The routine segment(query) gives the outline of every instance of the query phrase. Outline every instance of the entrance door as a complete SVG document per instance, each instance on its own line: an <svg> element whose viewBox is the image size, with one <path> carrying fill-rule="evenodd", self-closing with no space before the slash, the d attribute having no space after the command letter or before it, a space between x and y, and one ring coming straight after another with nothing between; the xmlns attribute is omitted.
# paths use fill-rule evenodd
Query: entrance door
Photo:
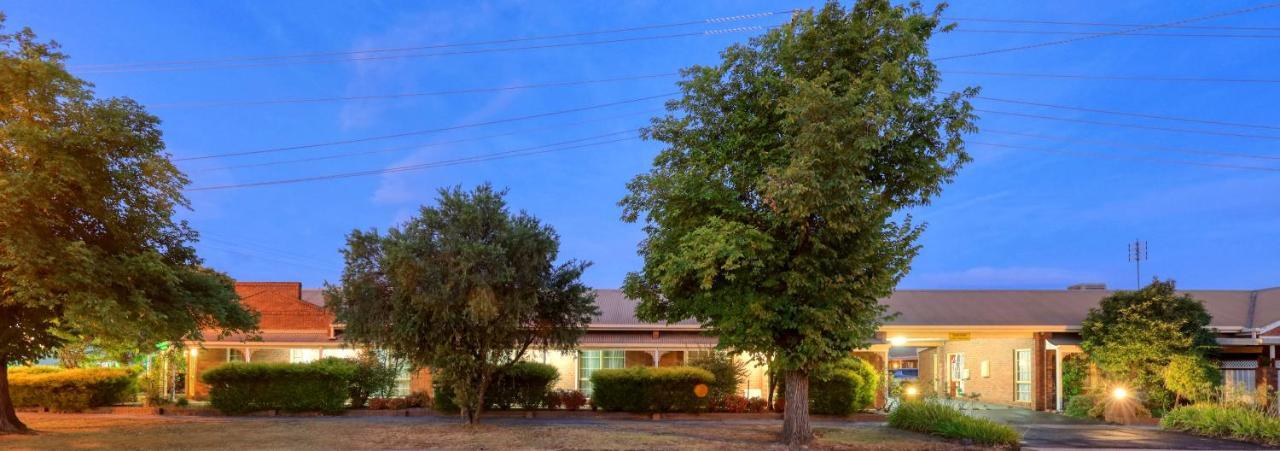
<svg viewBox="0 0 1280 451"><path fill-rule="evenodd" d="M963 353L948 354L949 393L954 397L963 397L965 394L965 380L967 377Z"/></svg>

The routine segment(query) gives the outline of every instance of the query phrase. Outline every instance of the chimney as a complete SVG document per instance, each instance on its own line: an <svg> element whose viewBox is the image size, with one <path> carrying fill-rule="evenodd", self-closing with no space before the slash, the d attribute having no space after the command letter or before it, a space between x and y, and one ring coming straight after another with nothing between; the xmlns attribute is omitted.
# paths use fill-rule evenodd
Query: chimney
<svg viewBox="0 0 1280 451"><path fill-rule="evenodd" d="M1070 285L1066 290L1073 291L1103 291L1107 289L1106 284L1104 283L1077 283L1079 284Z"/></svg>

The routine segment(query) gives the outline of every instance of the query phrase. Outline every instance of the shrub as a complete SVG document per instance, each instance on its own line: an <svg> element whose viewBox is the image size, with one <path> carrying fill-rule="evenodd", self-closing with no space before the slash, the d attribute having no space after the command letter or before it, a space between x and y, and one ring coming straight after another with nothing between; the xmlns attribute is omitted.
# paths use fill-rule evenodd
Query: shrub
<svg viewBox="0 0 1280 451"><path fill-rule="evenodd" d="M405 397L407 403L407 407L414 408L430 407L433 404L429 393L423 391L421 392L414 392Z"/></svg>
<svg viewBox="0 0 1280 451"><path fill-rule="evenodd" d="M344 359L326 358L307 364L231 362L205 371L200 378L210 386L210 403L223 413L236 414L275 409L291 412L316 411L327 413L341 412L349 395L350 382L356 370L356 363Z"/></svg>
<svg viewBox="0 0 1280 451"><path fill-rule="evenodd" d="M768 410L768 404L767 400L759 397L753 397L748 400L747 411L751 413L760 413L764 412Z"/></svg>
<svg viewBox="0 0 1280 451"><path fill-rule="evenodd" d="M741 380L747 376L746 362L735 360L732 355L717 351L713 351L689 360L689 366L705 369L715 377L715 382L708 385L708 397L712 405L716 405L731 396L736 395Z"/></svg>
<svg viewBox="0 0 1280 451"><path fill-rule="evenodd" d="M486 408L495 408L505 410L517 405L527 409L535 409L550 403L552 394L551 388L559 378L558 370L554 366L530 362L519 362L499 373L487 388L484 396ZM457 413L460 409L455 400L455 392L450 382L438 377L433 383L434 399L434 410L447 413Z"/></svg>
<svg viewBox="0 0 1280 451"><path fill-rule="evenodd" d="M1086 354L1080 353L1074 353L1064 357L1062 361L1062 382L1063 398L1069 400L1084 392L1089 370L1089 362Z"/></svg>
<svg viewBox="0 0 1280 451"><path fill-rule="evenodd" d="M396 383L396 379L402 368L399 364L385 362L376 352L368 351L362 353L354 361L354 371L348 387L348 391L351 402L351 406L357 408L365 406L367 400L371 397L378 396L385 397L390 394Z"/></svg>
<svg viewBox="0 0 1280 451"><path fill-rule="evenodd" d="M686 367L652 368L647 366L623 369L604 369L595 371L591 378L593 389L592 403L605 411L650 412L691 412L705 410L709 404L705 396L709 388L699 394L698 385L708 386L716 380L710 372L700 368Z"/></svg>
<svg viewBox="0 0 1280 451"><path fill-rule="evenodd" d="M487 406L505 410L510 408L514 405L518 405L526 409L536 409L543 405L551 388L559 378L558 370L553 366L545 364L530 362L519 362L500 372L487 389L485 395Z"/></svg>
<svg viewBox="0 0 1280 451"><path fill-rule="evenodd" d="M1065 415L1078 418L1101 418L1101 412L1095 395L1082 393L1069 398L1065 406L1064 411Z"/></svg>
<svg viewBox="0 0 1280 451"><path fill-rule="evenodd" d="M9 383L10 395L15 407L42 407L55 411L81 411L89 408L109 405L124 401L136 391L134 376L130 371L123 369L103 368L61 369L49 367L10 368Z"/></svg>
<svg viewBox="0 0 1280 451"><path fill-rule="evenodd" d="M578 390L557 390L559 402L566 410L573 411L577 411L585 405L587 404L588 400L584 393Z"/></svg>
<svg viewBox="0 0 1280 451"><path fill-rule="evenodd" d="M1240 406L1224 406L1201 404L1179 407L1167 413L1160 421L1161 428L1175 430L1213 437L1220 437L1253 442L1269 446L1280 446L1280 418L1269 416L1257 409Z"/></svg>
<svg viewBox="0 0 1280 451"><path fill-rule="evenodd" d="M1198 402L1210 400L1221 382L1221 373L1214 363L1199 355L1176 355L1171 358L1168 366L1164 368L1162 375L1165 387L1182 399Z"/></svg>
<svg viewBox="0 0 1280 451"><path fill-rule="evenodd" d="M737 413L743 413L748 412L749 406L749 400L743 396L737 395L731 395L723 398L711 400L711 410L722 412Z"/></svg>
<svg viewBox="0 0 1280 451"><path fill-rule="evenodd" d="M874 404L880 379L880 375L871 365L860 359L850 358L814 373L810 387L810 412L817 414L846 416L870 407Z"/></svg>
<svg viewBox="0 0 1280 451"><path fill-rule="evenodd" d="M969 440L977 444L992 446L1002 445L1017 447L1021 439L1020 434L1012 427L989 420L971 417L964 414L956 408L941 403L930 401L908 401L901 404L888 415L888 426L905 430L930 434L953 439Z"/></svg>

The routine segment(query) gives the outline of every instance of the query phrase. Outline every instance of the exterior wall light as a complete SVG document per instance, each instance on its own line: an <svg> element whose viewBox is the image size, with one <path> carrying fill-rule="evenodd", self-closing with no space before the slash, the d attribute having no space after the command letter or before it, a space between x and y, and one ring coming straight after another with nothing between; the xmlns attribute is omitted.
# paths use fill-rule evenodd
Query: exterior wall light
<svg viewBox="0 0 1280 451"><path fill-rule="evenodd" d="M1122 400L1127 398L1129 394L1125 388L1121 387L1117 387L1113 389L1112 394L1113 398L1117 400Z"/></svg>
<svg viewBox="0 0 1280 451"><path fill-rule="evenodd" d="M905 346L907 343L907 337L896 336L898 337L893 337L889 338L889 345L896 347Z"/></svg>
<svg viewBox="0 0 1280 451"><path fill-rule="evenodd" d="M907 397L914 397L918 395L919 393L919 389L915 386L909 386L905 388L905 393Z"/></svg>

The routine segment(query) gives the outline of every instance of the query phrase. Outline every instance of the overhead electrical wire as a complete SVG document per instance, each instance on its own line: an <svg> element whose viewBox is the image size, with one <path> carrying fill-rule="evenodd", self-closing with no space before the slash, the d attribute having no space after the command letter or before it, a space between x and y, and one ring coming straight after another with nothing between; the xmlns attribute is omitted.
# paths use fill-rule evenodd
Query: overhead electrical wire
<svg viewBox="0 0 1280 451"><path fill-rule="evenodd" d="M549 40L670 28L698 25L727 23L762 18L780 14L791 14L793 10L776 11L753 13L663 24L644 25L612 29L510 38L436 44L417 46L367 49L347 51L318 52L278 55L250 56L209 59L174 60L131 63L96 64L72 66L73 69L112 69L157 66L213 64L323 57L359 55L363 54L414 51L445 48L500 44L545 40Z"/></svg>
<svg viewBox="0 0 1280 451"><path fill-rule="evenodd" d="M610 144L634 140L639 137L630 137L598 142L559 147L552 147L566 142L535 146L467 157L436 161L419 164L398 166L375 170L357 171L296 178L189 188L184 191L193 192L210 191L297 183L407 172L433 168L504 159L554 152L600 146Z"/></svg>
<svg viewBox="0 0 1280 451"><path fill-rule="evenodd" d="M1030 19L983 18L965 17L942 17L944 21L968 22L1025 24L1086 26L1127 28L1149 26L1153 24L1133 24L1100 22L1066 21ZM1280 27L1236 26L1181 25L1169 25L1160 28L1178 29L1211 30L1254 31L1280 31Z"/></svg>
<svg viewBox="0 0 1280 451"><path fill-rule="evenodd" d="M1274 130L1280 130L1280 126L1253 124L1183 117L1120 111L1053 104L1040 102L984 96L975 97L982 100L1002 103L1033 106L1065 110L1088 112L1094 113L1173 121L1237 127Z"/></svg>
<svg viewBox="0 0 1280 451"><path fill-rule="evenodd" d="M1152 130L1183 133L1188 133L1265 140L1280 140L1280 136L1272 135L1261 135L1247 134L1198 129L1190 129L1132 124L1059 117L1033 114L1003 111L976 108L972 111L994 114L1038 119L1115 127Z"/></svg>
<svg viewBox="0 0 1280 451"><path fill-rule="evenodd" d="M1183 77L1153 76L1099 75L1010 72L963 70L944 70L944 74L952 74L1009 77L1034 78L1071 79L1096 80L1145 81L1188 82L1213 83L1269 84L1280 84L1280 79L1259 79L1237 78L1207 77Z"/></svg>
<svg viewBox="0 0 1280 451"><path fill-rule="evenodd" d="M1108 159L1134 161L1138 161L1208 167L1226 169L1272 172L1280 172L1280 168L1252 166L1183 160L1156 158L1135 156L1119 155L1109 153L1058 149L1050 149L976 141L971 141L967 144L1019 150L1025 150Z"/></svg>
<svg viewBox="0 0 1280 451"><path fill-rule="evenodd" d="M658 114L662 110L643 110L619 115L599 117L588 120L564 123L549 124L544 126L527 128L500 133L485 135L453 140L422 143L354 152L331 154L313 157L224 166L190 169L190 171L212 171L267 167L345 158L410 150L417 150L462 143L482 141L496 138L550 130L560 130L581 125L601 122L640 115L649 115Z"/></svg>
<svg viewBox="0 0 1280 451"><path fill-rule="evenodd" d="M1178 153L1224 157L1257 159L1261 160L1280 161L1280 154L1275 155L1195 149L1165 146L1160 146L1091 139L1083 139L994 129L984 128L979 134L985 134L989 133L1068 143L1104 146L1108 147Z"/></svg>
<svg viewBox="0 0 1280 451"><path fill-rule="evenodd" d="M1214 38L1237 39L1280 39L1280 34L1250 34L1196 33L1123 33L1115 36L1124 37L1164 37L1187 38ZM1071 31L1049 30L1024 30L956 28L950 32L985 34L1019 34L1042 35L1093 35L1099 33L1095 31Z"/></svg>
<svg viewBox="0 0 1280 451"><path fill-rule="evenodd" d="M180 102L147 104L148 109L196 108L293 104L378 100L419 97L427 97L479 93L576 86L638 80L674 77L680 74L676 72L615 77L598 79L537 83L496 87L468 88L419 92L349 96L297 98L288 98L210 102Z"/></svg>
<svg viewBox="0 0 1280 451"><path fill-rule="evenodd" d="M1159 24L1145 25L1121 30L1106 32L1101 32L1073 38L1029 44L947 56L933 59L935 61L943 61L975 57L1066 44L1105 37L1127 34L1191 23L1250 13L1270 8L1280 7L1280 3L1269 3L1220 13Z"/></svg>
<svg viewBox="0 0 1280 451"><path fill-rule="evenodd" d="M421 135L468 128L540 118L598 109L673 96L680 92L670 92L662 94L581 107L507 118L442 127L390 134L298 145L204 155L190 157L174 158L173 161L190 161L217 158L264 154L285 151L324 147Z"/></svg>

